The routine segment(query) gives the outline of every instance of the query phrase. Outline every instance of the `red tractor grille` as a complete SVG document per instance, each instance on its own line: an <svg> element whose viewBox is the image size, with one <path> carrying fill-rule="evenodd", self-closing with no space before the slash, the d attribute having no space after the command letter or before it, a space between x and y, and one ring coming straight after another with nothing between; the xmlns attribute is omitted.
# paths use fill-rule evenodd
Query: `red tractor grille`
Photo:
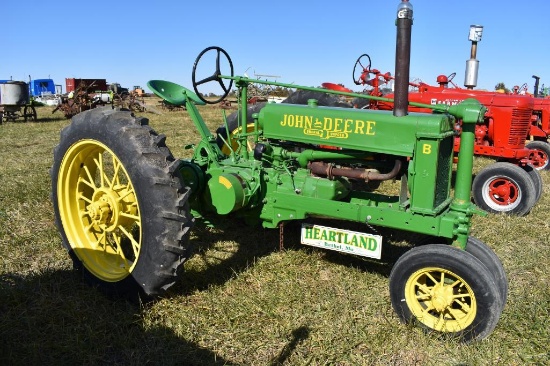
<svg viewBox="0 0 550 366"><path fill-rule="evenodd" d="M529 109L514 109L512 115L510 131L509 140L509 145L520 145L524 144L529 130L532 111Z"/></svg>

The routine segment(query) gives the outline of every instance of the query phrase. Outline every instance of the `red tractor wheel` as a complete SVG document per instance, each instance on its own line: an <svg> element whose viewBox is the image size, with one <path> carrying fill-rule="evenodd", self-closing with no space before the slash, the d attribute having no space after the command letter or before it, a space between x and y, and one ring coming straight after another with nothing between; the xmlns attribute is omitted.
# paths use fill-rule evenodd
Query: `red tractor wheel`
<svg viewBox="0 0 550 366"><path fill-rule="evenodd" d="M537 190L533 181L527 172L515 165L505 162L498 162L487 167L477 174L473 182L472 189L474 200L477 206L486 211L494 213L504 213L522 216L530 212L537 200Z"/></svg>
<svg viewBox="0 0 550 366"><path fill-rule="evenodd" d="M534 141L526 144L526 148L532 150L528 158L533 166L538 170L550 170L550 144L546 142L542 141Z"/></svg>

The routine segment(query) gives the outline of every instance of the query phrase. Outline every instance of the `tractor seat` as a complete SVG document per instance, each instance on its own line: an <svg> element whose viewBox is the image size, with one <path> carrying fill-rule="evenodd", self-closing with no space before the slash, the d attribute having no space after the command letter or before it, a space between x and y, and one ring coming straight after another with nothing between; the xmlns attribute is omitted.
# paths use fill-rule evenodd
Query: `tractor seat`
<svg viewBox="0 0 550 366"><path fill-rule="evenodd" d="M194 104L199 105L203 105L206 103L200 99L195 93L188 89L175 83L169 81L159 80L150 80L147 84L150 89L158 96L163 99L170 104L177 106L184 106L187 98L194 102Z"/></svg>

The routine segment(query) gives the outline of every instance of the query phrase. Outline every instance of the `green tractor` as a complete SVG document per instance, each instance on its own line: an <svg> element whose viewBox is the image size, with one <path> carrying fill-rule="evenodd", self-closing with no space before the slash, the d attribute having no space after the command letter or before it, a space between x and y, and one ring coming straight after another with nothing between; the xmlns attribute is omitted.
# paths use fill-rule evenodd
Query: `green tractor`
<svg viewBox="0 0 550 366"><path fill-rule="evenodd" d="M208 217L239 217L267 228L281 228L288 222L301 219L301 242L305 244L354 255L381 259L382 235L319 225L314 219L323 218L360 223L357 227L396 229L430 236L435 243L414 247L401 256L393 266L389 280L390 297L394 309L402 321L416 323L428 330L456 336L465 341L486 338L496 326L507 297L507 278L500 260L486 244L469 235L472 217L478 210L471 202L474 126L483 117L485 110L476 100L468 100L453 106L425 106L434 109L433 114L407 112L407 92L412 11L408 2L402 1L397 18L396 93L394 112L319 106L314 98L307 105L267 104L254 115L254 124L247 124L247 88L258 80L234 75L232 62L226 51L218 47L209 47L198 56L193 67L193 91L168 81L154 80L148 83L149 88L169 103L185 107L201 137L189 159L175 159L165 143L166 137L150 129L145 118L135 117L130 111L106 108L90 110L77 115L61 133L60 143L55 149L51 172L54 211L64 246L85 278L107 292L158 296L176 282L186 260L192 255L188 237L195 221ZM212 134L202 119L198 106L223 100L234 84L238 87L241 128L229 136ZM451 196L454 126L457 117L464 123L454 192ZM196 68L203 56L213 53L216 58L213 75L203 78L197 78ZM198 89L209 83L217 83L227 94L214 101L204 99ZM269 85L364 98L371 96L264 81ZM400 181L394 195L379 191L382 181ZM231 72L225 76L219 71L222 60Z"/></svg>

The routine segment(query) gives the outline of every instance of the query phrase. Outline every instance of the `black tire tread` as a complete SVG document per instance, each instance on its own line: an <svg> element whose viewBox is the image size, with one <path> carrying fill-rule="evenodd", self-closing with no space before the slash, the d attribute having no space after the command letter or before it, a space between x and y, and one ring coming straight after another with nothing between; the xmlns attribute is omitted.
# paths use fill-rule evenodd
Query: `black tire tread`
<svg viewBox="0 0 550 366"><path fill-rule="evenodd" d="M504 305L506 303L508 294L508 279L502 263L498 257L490 247L480 240L474 237L470 236L467 243L466 251L471 254L482 262L493 276L496 284L499 287L501 303Z"/></svg>

